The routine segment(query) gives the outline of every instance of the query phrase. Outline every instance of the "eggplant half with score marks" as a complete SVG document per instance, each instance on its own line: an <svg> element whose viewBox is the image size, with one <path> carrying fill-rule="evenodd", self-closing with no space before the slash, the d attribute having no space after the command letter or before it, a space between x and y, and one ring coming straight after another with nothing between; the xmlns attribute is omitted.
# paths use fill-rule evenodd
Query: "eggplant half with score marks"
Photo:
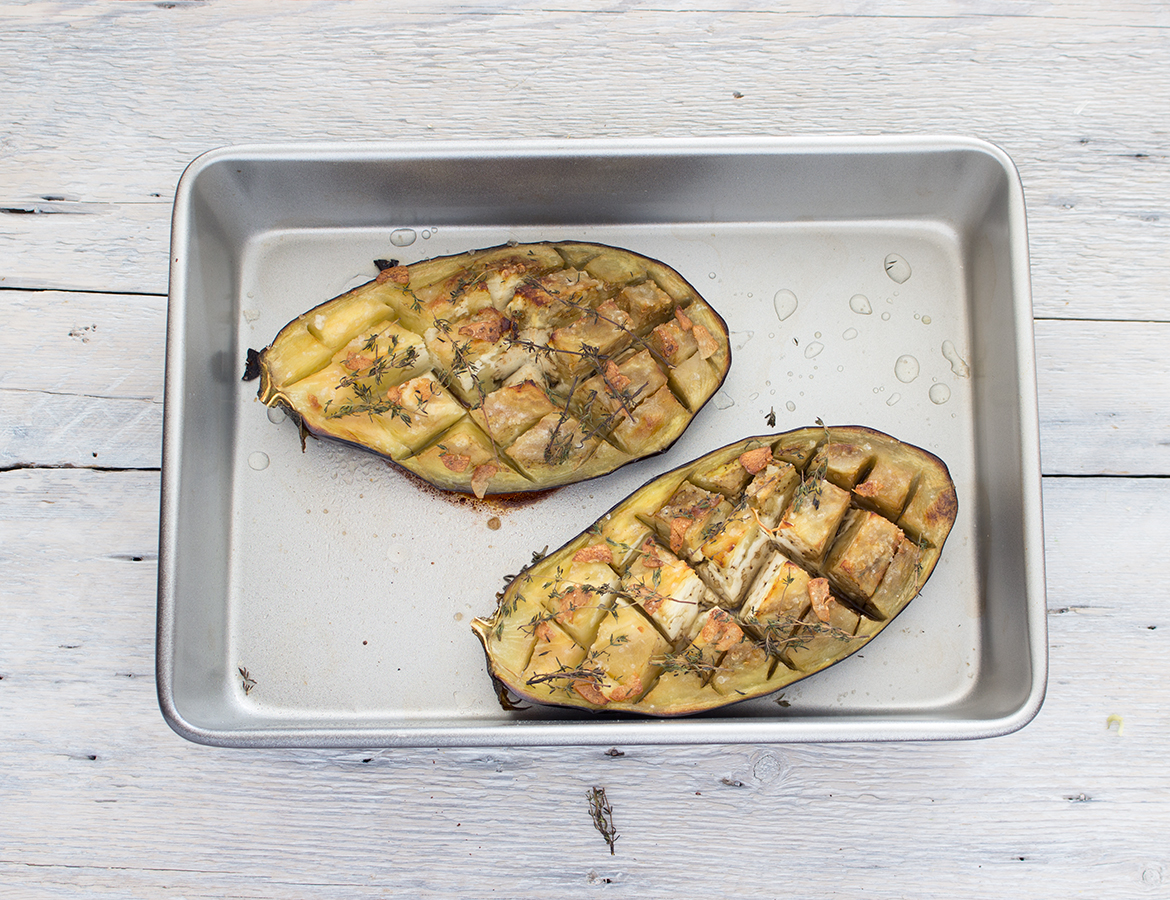
<svg viewBox="0 0 1170 900"><path fill-rule="evenodd" d="M404 265L386 265L374 280L313 309L288 324L254 360L260 379L259 397L266 405L285 407L309 434L351 443L383 455L428 482L443 489L484 495L542 490L606 474L631 461L667 450L720 386L731 364L727 328L722 319L677 272L665 265L629 251L589 243L536 243L503 246Z"/></svg>
<svg viewBox="0 0 1170 900"><path fill-rule="evenodd" d="M501 593L495 614L472 624L485 649L489 675L516 697L539 703L666 716L692 713L771 693L836 663L866 645L919 593L934 567L957 514L957 498L946 465L934 455L867 428L822 426L736 442L649 482L575 538L519 575Z"/></svg>

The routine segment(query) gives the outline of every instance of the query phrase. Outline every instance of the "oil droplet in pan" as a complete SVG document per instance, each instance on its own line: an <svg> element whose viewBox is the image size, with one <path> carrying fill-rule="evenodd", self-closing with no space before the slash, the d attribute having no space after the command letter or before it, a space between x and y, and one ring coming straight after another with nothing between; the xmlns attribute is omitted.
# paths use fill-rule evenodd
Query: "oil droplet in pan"
<svg viewBox="0 0 1170 900"><path fill-rule="evenodd" d="M280 424L286 420L287 416L284 410L278 407L270 407L267 412L267 417L270 422L274 424Z"/></svg>
<svg viewBox="0 0 1170 900"><path fill-rule="evenodd" d="M818 341L814 341L807 346L804 354L806 358L813 358L820 354L824 349L824 345Z"/></svg>
<svg viewBox="0 0 1170 900"><path fill-rule="evenodd" d="M786 402L786 409L790 412L794 412L796 409L796 404L791 400Z"/></svg>
<svg viewBox="0 0 1170 900"><path fill-rule="evenodd" d="M911 276L911 269L908 263L904 258L897 254L891 253L884 259L884 268L888 276L896 283L901 284L906 282Z"/></svg>
<svg viewBox="0 0 1170 900"><path fill-rule="evenodd" d="M900 401L901 397L899 393L895 392L887 399L886 404L889 408L895 405Z"/></svg>
<svg viewBox="0 0 1170 900"><path fill-rule="evenodd" d="M268 455L260 451L257 451L250 454L248 458L248 465L254 470L261 471L267 468L270 462Z"/></svg>
<svg viewBox="0 0 1170 900"><path fill-rule="evenodd" d="M967 364L959 355L952 341L947 340L942 343L942 352L944 357L951 365L951 369L954 374L959 377L966 378L970 376L970 370Z"/></svg>
<svg viewBox="0 0 1170 900"><path fill-rule="evenodd" d="M940 383L936 383L931 386L928 392L929 399L937 405L945 404L950 398L951 392L947 385Z"/></svg>
<svg viewBox="0 0 1170 900"><path fill-rule="evenodd" d="M715 407L719 409L728 409L735 405L735 400L723 391L719 391L715 396L712 401Z"/></svg>
<svg viewBox="0 0 1170 900"><path fill-rule="evenodd" d="M774 309L779 320L783 321L790 317L796 310L798 305L798 300L796 296L792 291L785 289L780 289L774 296Z"/></svg>
<svg viewBox="0 0 1170 900"><path fill-rule="evenodd" d="M858 337L858 333L857 329L853 328L848 328L843 334L842 336L844 340L852 340Z"/></svg>
<svg viewBox="0 0 1170 900"><path fill-rule="evenodd" d="M390 241L392 245L400 247L405 247L414 243L417 237L416 232L412 229L404 228L393 231L390 236Z"/></svg>
<svg viewBox="0 0 1170 900"><path fill-rule="evenodd" d="M904 355L899 357L895 363L894 370L895 375L900 382L905 383L910 383L916 379L920 372L920 365L916 358L910 355Z"/></svg>
<svg viewBox="0 0 1170 900"><path fill-rule="evenodd" d="M865 295L860 294L856 294L850 298L849 305L851 310L856 313L863 315L868 315L872 314L872 306L869 300Z"/></svg>

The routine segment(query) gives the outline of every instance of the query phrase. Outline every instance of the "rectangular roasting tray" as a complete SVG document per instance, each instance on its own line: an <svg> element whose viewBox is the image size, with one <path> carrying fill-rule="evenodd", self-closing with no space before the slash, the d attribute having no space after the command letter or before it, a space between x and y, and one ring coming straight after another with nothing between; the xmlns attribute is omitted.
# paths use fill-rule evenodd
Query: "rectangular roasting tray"
<svg viewBox="0 0 1170 900"><path fill-rule="evenodd" d="M157 647L158 697L167 723L189 740L216 745L349 747L833 741L979 738L1007 733L1027 724L1043 702L1047 665L1038 428L1024 198L1014 164L994 145L963 137L838 138L248 146L211 151L192 162L178 185L174 211L167 354ZM846 661L774 695L694 718L654 720L542 708L506 712L499 703L469 622L494 610L496 592L541 549L560 546L649 479L736 439L812 425L818 417L830 425L867 425L931 451L947 462L957 487L960 513L939 564L920 596L871 643ZM506 243L563 239L604 242L660 259L686 277L727 320L733 345L730 377L673 448L604 477L519 502L479 502L427 489L368 452L310 438L303 452L296 425L256 401L256 382L241 381L247 349L261 349L296 315L375 276L375 259L415 260Z"/></svg>

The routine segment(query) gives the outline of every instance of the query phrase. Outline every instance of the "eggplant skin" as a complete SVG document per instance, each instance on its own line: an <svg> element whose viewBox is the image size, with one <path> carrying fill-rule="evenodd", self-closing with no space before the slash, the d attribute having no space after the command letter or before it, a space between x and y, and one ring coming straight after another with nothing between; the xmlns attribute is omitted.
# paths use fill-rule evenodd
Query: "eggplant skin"
<svg viewBox="0 0 1170 900"><path fill-rule="evenodd" d="M604 475L630 462L668 450L726 378L731 359L726 323L686 280L667 265L623 249L578 241L505 245L380 269L378 277L295 318L254 358L261 402L286 409L305 433L348 443L379 454L439 488L483 496L543 490Z"/></svg>
<svg viewBox="0 0 1170 900"><path fill-rule="evenodd" d="M521 700L542 704L663 717L691 714L767 695L839 662L865 645L917 596L935 567L958 512L955 488L945 463L931 453L864 426L821 426L746 438L653 479L574 538L515 577L499 595L496 612L471 624L485 651L489 676Z"/></svg>

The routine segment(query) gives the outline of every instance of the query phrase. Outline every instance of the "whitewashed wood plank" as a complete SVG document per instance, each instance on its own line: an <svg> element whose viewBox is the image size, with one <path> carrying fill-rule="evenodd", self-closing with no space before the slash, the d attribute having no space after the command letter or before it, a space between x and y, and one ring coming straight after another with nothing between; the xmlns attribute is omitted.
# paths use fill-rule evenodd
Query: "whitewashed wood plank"
<svg viewBox="0 0 1170 900"><path fill-rule="evenodd" d="M118 398L77 397L0 389L0 468L31 466L75 466L123 469L140 468L158 468L160 464L163 404L161 400L129 400Z"/></svg>
<svg viewBox="0 0 1170 900"><path fill-rule="evenodd" d="M747 13L752 15L845 17L863 20L934 18L956 21L981 17L1008 17L1039 22L1049 19L1104 23L1137 20L1149 25L1170 25L1170 18L1161 4L1147 0L1120 1L1107 11L1084 0L1068 0L1057 7L1043 0L1020 0L1007 6L992 1L968 2L959 7L949 0L889 0L860 8L846 0L820 0L812 3L775 0L676 0L653 8L657 11L668 9L677 15ZM393 8L396 16L441 14L469 16L509 15L519 19L551 8L535 0L435 0L424 4L415 0L393 0L380 5ZM51 20L73 21L93 17L92 3L80 0L16 0L5 13L12 22ZM198 0L175 0L171 2L122 0L119 5L147 14L162 10L183 10L208 5ZM569 4L556 10L611 15L629 10L616 2L589 5ZM238 0L234 5L253 12L281 5L254 0ZM350 5L334 1L317 5Z"/></svg>
<svg viewBox="0 0 1170 900"><path fill-rule="evenodd" d="M150 202L103 202L75 203L24 199L5 189L5 175L0 177L0 233L0 287L55 289L167 293L171 209L175 182L168 187L167 199Z"/></svg>
<svg viewBox="0 0 1170 900"><path fill-rule="evenodd" d="M0 357L5 361L0 373L0 467L31 465L62 465L125 468L158 468L161 449L166 297L83 293L0 291L6 326L0 333Z"/></svg>
<svg viewBox="0 0 1170 900"><path fill-rule="evenodd" d="M8 133L0 160L0 207L17 211L0 215L0 285L80 289L165 290L168 200L183 166L201 151L227 143L295 140L553 137L947 131L978 135L1002 144L1020 165L1029 200L1036 307L1042 317L1165 319L1167 199L1170 195L1170 143L1165 132L1148 127L1170 103L1162 62L1170 50L1163 5L1138 2L1105 14L1091 2L1062 4L1058 15L1047 4L908 4L859 16L836 4L831 13L795 5L773 11L758 3L688 10L609 7L603 13L527 6L398 4L391 14L372 4L158 4L29 4L0 39L0 104L20 126ZM399 45L409 47L408 63L383 55ZM573 34L574 52L562 53L564 34ZM266 40L257 41L253 24L262 19ZM68 142L46 141L43 136L65 133Z"/></svg>
<svg viewBox="0 0 1170 900"><path fill-rule="evenodd" d="M0 350L5 364L0 373L0 389L150 401L161 400L167 306L166 296L82 293L51 291L0 291L5 327L0 335Z"/></svg>
<svg viewBox="0 0 1170 900"><path fill-rule="evenodd" d="M403 896L585 897L609 883L641 896L770 896L776 884L799 882L812 896L929 896L943 878L952 896L1073 896L1085 891L1123 898L1154 896L1170 866L1162 836L1170 825L1170 801L1162 783L1169 686L1161 676L1170 626L1156 569L1146 564L1164 548L1170 483L1163 479L1046 479L1045 488L1052 658L1049 698L1036 721L1017 734L989 741L937 744L668 747L624 747L612 758L601 748L337 751L227 751L190 745L169 732L156 708L152 680L154 519L157 514L157 475L63 470L0 473L0 561L6 574L6 627L0 634L0 737L15 765L0 767L6 833L0 873L21 896L210 896L234 880L233 896L383 896L389 884ZM612 858L589 821L584 791L595 784L607 787L620 837ZM730 854L729 847L753 846L752 854Z"/></svg>
<svg viewBox="0 0 1170 900"><path fill-rule="evenodd" d="M1170 372L1165 361L1170 332L1169 323L1081 322L1037 321L1036 326L1038 400L1041 428L1042 471L1046 474L1170 474Z"/></svg>

